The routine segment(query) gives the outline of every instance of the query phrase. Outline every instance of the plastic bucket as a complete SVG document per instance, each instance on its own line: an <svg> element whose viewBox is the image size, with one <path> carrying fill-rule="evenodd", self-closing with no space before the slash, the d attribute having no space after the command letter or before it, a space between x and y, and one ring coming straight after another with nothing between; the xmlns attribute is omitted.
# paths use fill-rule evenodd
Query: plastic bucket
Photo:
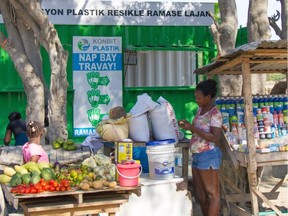
<svg viewBox="0 0 288 216"><path fill-rule="evenodd" d="M162 180L170 179L174 178L175 170L175 140L171 139L173 140L161 140L157 141L150 142L146 144L147 149L146 152L148 157L149 167L149 176L151 179Z"/></svg>
<svg viewBox="0 0 288 216"><path fill-rule="evenodd" d="M138 169L142 166L140 164L136 163L126 163L124 164L117 164L116 169L119 176L118 177L119 185L123 187L130 187L137 186L139 181L139 176L141 175L142 169Z"/></svg>
<svg viewBox="0 0 288 216"><path fill-rule="evenodd" d="M166 140L161 140L151 141L146 143L146 149L152 151L161 151L170 150L175 148L175 140L173 139L164 139Z"/></svg>

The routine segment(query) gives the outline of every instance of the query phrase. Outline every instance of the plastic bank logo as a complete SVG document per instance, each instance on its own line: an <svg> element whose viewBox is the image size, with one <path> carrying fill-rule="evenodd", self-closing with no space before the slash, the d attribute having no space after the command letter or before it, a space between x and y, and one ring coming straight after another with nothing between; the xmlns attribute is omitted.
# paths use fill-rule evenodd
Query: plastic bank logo
<svg viewBox="0 0 288 216"><path fill-rule="evenodd" d="M86 39L82 39L80 40L79 40L77 45L78 45L79 50L83 51L87 51L89 49L90 45L89 41Z"/></svg>

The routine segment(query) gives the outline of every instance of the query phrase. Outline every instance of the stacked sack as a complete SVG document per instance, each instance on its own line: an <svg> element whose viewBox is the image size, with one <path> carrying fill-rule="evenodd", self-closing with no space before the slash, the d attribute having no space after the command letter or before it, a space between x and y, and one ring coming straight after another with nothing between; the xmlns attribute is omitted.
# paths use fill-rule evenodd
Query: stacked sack
<svg viewBox="0 0 288 216"><path fill-rule="evenodd" d="M131 115L132 115L128 122L129 126L129 137L134 141L142 141L146 142L151 140L151 136L154 140L173 139L177 142L179 141L180 133L175 113L173 108L171 104L165 99L161 96L155 103L148 94L144 93L144 94L138 96L136 103L130 111Z"/></svg>
<svg viewBox="0 0 288 216"><path fill-rule="evenodd" d="M161 95L155 103L148 94L144 92L144 94L137 96L137 101L128 114L123 107L119 106L112 108L109 112L109 116L107 119L103 120L96 126L96 130L99 135L103 139L107 141L116 141L123 140L129 138L136 142L147 142L150 140L155 140L174 139L177 143L180 139L180 132L174 110L171 104L166 100Z"/></svg>

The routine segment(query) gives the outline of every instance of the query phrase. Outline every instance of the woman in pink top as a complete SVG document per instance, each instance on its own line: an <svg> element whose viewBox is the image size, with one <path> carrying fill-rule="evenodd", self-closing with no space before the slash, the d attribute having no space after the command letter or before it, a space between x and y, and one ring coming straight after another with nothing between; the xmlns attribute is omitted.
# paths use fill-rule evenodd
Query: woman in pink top
<svg viewBox="0 0 288 216"><path fill-rule="evenodd" d="M39 122L35 121L30 121L27 125L27 136L29 137L29 141L22 147L23 156L24 160L25 163L29 161L38 162L48 162L49 164L49 159L47 154L40 144L41 137L43 133L44 128L43 127Z"/></svg>
<svg viewBox="0 0 288 216"><path fill-rule="evenodd" d="M193 181L196 194L199 200L203 216L218 216L220 212L220 196L219 171L222 160L222 154L219 147L220 143L219 143L221 132L222 120L222 116L220 112L216 107L213 100L217 92L217 81L210 79L198 83L195 93L197 103L199 108L195 117L193 120L192 124L185 120L179 120L179 126L183 129L192 131L192 138L190 142L192 155L192 169Z"/></svg>

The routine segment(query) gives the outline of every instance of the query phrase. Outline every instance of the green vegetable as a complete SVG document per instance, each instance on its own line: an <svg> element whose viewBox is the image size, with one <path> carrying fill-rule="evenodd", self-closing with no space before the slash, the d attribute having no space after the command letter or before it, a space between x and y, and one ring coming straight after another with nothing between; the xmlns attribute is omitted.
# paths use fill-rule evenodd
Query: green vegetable
<svg viewBox="0 0 288 216"><path fill-rule="evenodd" d="M0 174L0 183L4 183L5 184L10 182L11 178L10 176L4 174Z"/></svg>
<svg viewBox="0 0 288 216"><path fill-rule="evenodd" d="M34 170L30 172L30 176L33 177L31 176L36 175L40 176L41 173L37 172L39 171Z"/></svg>
<svg viewBox="0 0 288 216"><path fill-rule="evenodd" d="M21 184L22 184L22 178L17 175L14 174L11 179L9 183L10 188L11 187L15 187Z"/></svg>
<svg viewBox="0 0 288 216"><path fill-rule="evenodd" d="M32 184L36 184L40 181L41 177L38 175L33 175L31 178L31 182Z"/></svg>
<svg viewBox="0 0 288 216"><path fill-rule="evenodd" d="M48 181L52 179L56 179L54 178L56 177L54 171L50 168L43 168L41 171L41 176L44 180Z"/></svg>
<svg viewBox="0 0 288 216"><path fill-rule="evenodd" d="M31 176L29 174L26 174L22 175L22 182L23 184L27 184L28 185L29 184L31 180Z"/></svg>

